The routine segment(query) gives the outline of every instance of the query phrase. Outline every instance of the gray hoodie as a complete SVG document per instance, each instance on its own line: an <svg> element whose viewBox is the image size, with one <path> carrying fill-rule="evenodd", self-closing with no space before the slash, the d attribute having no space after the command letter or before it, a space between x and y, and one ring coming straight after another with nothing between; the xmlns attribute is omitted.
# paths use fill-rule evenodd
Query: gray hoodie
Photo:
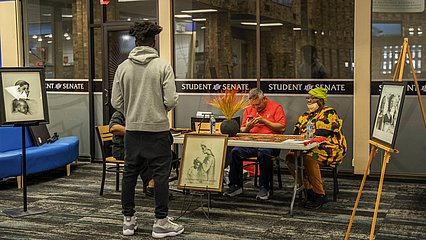
<svg viewBox="0 0 426 240"><path fill-rule="evenodd" d="M124 114L126 118L126 130L133 131L140 131L157 132L166 131L170 129L167 113L177 105L178 100L178 96L176 92L175 79L172 67L163 60L159 58L157 51L153 48L145 46L140 46L134 48L130 53L127 60L119 65L115 74L112 90L111 103L114 108Z"/></svg>

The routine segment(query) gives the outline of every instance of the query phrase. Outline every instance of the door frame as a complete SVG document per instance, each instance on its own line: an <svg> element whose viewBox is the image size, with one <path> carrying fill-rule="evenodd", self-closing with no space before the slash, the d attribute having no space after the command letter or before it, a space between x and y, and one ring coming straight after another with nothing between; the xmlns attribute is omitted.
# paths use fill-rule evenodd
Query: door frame
<svg viewBox="0 0 426 240"><path fill-rule="evenodd" d="M103 53L102 66L102 100L103 124L105 125L109 124L109 121L112 114L110 111L111 106L110 97L110 90L112 86L109 85L108 76L109 64L108 59L109 61L109 50L108 52L109 44L108 46L109 41L108 34L109 32L124 31L128 30L135 22L114 22L112 23L104 23L102 27L102 49Z"/></svg>

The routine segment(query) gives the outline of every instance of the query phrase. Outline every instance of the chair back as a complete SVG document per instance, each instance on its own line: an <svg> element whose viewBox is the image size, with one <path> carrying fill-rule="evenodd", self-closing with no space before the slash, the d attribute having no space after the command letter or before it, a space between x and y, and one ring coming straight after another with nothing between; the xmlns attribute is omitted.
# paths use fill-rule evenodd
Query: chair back
<svg viewBox="0 0 426 240"><path fill-rule="evenodd" d="M97 134L100 145L102 151L102 155L103 161L106 161L107 158L110 157L108 153L107 148L112 143L112 139L113 135L109 130L109 126L107 125L103 125L101 126L97 126L96 129Z"/></svg>

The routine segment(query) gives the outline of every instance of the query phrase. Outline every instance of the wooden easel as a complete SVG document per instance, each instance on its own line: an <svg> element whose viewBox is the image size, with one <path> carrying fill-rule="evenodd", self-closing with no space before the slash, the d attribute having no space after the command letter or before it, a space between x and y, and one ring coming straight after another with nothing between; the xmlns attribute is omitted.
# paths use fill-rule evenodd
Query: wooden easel
<svg viewBox="0 0 426 240"><path fill-rule="evenodd" d="M409 61L410 67L413 77L414 83L415 81L416 90L420 108L421 108L422 115L425 127L426 127L426 115L422 102L419 85L417 79L414 67L412 61L412 57L411 52L409 47L408 38L404 38L404 42L399 56L395 72L393 78L394 81L402 81L402 77L404 72L404 69L406 54L408 54Z"/></svg>
<svg viewBox="0 0 426 240"><path fill-rule="evenodd" d="M372 148L370 153L369 160L366 167L363 178L357 197L354 207L347 230L344 240L348 240L352 225L359 202L372 161L378 149L379 148L385 151L378 190L375 207L372 223L370 234L370 240L374 239L374 234L380 200L383 184L386 167L387 163L389 163L391 153L399 153L399 151L384 145L373 140L369 140L369 144L371 144ZM411 53L408 42L408 38L404 38L404 42L398 60L395 72L393 78L394 81L402 81L404 69L406 54L408 54L409 62L414 81L415 82L418 99L421 110L424 123L426 128L426 116L423 105L421 100L421 96L419 87L414 67L412 63L412 58Z"/></svg>
<svg viewBox="0 0 426 240"><path fill-rule="evenodd" d="M378 149L379 148L385 151L384 156L380 180L376 201L372 224L370 235L370 240L374 239L375 223L376 225L377 216L380 200L383 184L386 166L390 159L390 153L399 153L399 151L395 149L390 148L373 140L369 140L369 144L371 144L372 148L370 153L369 160L364 173L363 179L361 183L357 197L347 230L345 237L345 240L348 239L351 228L359 202L365 183L372 161Z"/></svg>

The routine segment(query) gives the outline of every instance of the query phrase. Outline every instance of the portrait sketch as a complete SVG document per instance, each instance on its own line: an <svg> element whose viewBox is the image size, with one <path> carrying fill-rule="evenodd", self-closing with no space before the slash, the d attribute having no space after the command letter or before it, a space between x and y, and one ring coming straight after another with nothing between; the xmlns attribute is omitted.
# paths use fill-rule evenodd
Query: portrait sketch
<svg viewBox="0 0 426 240"><path fill-rule="evenodd" d="M43 70L42 68L0 68L0 84L1 88L0 95L0 104L1 108L0 123L7 125L12 125L17 123L30 122L47 122L48 118L47 103L45 85Z"/></svg>
<svg viewBox="0 0 426 240"><path fill-rule="evenodd" d="M194 134L186 134L184 140L183 151L179 175L178 188L185 189L203 190L210 191L216 191L221 192L222 188L223 171L226 157L227 137L226 135Z"/></svg>
<svg viewBox="0 0 426 240"><path fill-rule="evenodd" d="M372 134L372 139L378 140L383 143L389 146L393 147L395 142L397 129L398 129L399 121L402 110L403 103L405 95L405 84L398 82L384 82L382 86L381 92L378 103Z"/></svg>

